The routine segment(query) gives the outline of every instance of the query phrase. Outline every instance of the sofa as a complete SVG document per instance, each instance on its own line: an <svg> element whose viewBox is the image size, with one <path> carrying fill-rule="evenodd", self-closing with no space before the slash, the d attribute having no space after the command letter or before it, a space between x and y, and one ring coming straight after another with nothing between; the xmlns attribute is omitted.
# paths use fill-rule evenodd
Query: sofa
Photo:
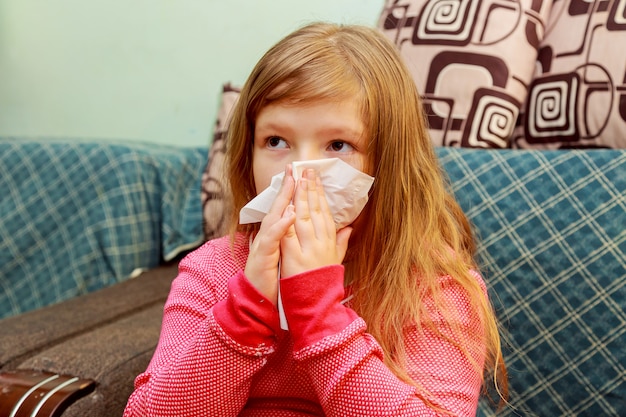
<svg viewBox="0 0 626 417"><path fill-rule="evenodd" d="M504 150L439 147L437 151L454 193L468 214L480 239L479 251L482 269L502 325L511 389L510 403L497 415L550 416L615 416L626 415L625 343L626 339L626 150ZM51 375L79 378L74 388L64 394L46 416L120 416L133 387L134 377L145 369L158 340L162 308L179 261L189 247L168 260L160 252L151 265L131 265L128 271L143 270L132 278L119 278L109 270L109 285L4 318L0 322L0 416L8 416L22 394ZM202 236L202 210L199 181L188 183L189 194L198 201L190 205L198 236ZM198 179L206 161L208 149L180 151ZM80 147L68 143L54 145L87 154L93 148L109 153L116 145L84 144ZM53 285L69 285L63 281L73 281L72 272L57 275L51 270L43 277ZM496 415L488 401L481 403L481 415ZM31 143L10 141L13 147L35 146ZM157 243L168 235L162 230L155 236ZM122 155L134 154L133 147L124 147ZM62 220L75 221L67 215L54 227L63 228ZM2 268L3 285L10 272Z"/></svg>
<svg viewBox="0 0 626 417"><path fill-rule="evenodd" d="M483 401L479 415L536 416L621 416L626 414L626 243L626 150L476 150L440 148L441 161L451 179L455 194L474 225L479 239L479 250L482 269L503 330L503 346L510 382L510 404L497 413Z"/></svg>
<svg viewBox="0 0 626 417"><path fill-rule="evenodd" d="M40 415L119 416L132 389L132 380L147 364L159 334L160 312L172 279L177 273L177 261L188 251L204 242L200 193L202 172L207 164L207 148L182 148L139 143L77 139L11 137L0 139L0 314L0 416Z"/></svg>
<svg viewBox="0 0 626 417"><path fill-rule="evenodd" d="M449 185L473 224L478 240L479 262L502 327L504 353L509 373L510 401L497 411L486 394L480 405L480 416L625 416L626 408L626 149L626 63L623 58L625 2L564 0L538 2L386 0L377 25L397 44L413 71L424 101L433 140ZM180 258L207 239L223 234L228 211L224 198L227 191L221 174L228 112L237 98L237 89L226 84L211 148L187 149L113 143L10 139L0 140L0 197L0 219L4 220L0 255L0 395L0 417L14 415L63 416L120 416L132 389L134 377L146 368L158 339L162 309ZM115 172L132 172L133 179L110 180L109 167L117 161L133 161ZM20 215L15 204L25 186L30 194L24 201L35 215ZM40 169L39 148L44 149L47 170ZM58 202L66 208L48 212ZM67 180L65 188L53 188Z"/></svg>

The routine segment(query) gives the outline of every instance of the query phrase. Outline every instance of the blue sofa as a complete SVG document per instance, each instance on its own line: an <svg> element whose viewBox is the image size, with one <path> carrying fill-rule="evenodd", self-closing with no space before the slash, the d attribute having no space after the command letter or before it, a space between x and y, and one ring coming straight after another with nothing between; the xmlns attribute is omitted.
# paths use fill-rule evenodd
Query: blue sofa
<svg viewBox="0 0 626 417"><path fill-rule="evenodd" d="M479 241L480 262L502 324L511 391L510 404L497 414L485 399L480 408L481 416L625 416L626 408L626 150L576 150L540 151L439 148L438 153L456 196L474 224ZM18 272L5 267L20 253L2 254L2 296L11 300L10 315L0 321L0 376L23 378L23 372L76 376L85 383L48 415L77 416L119 416L132 389L133 377L146 367L158 339L162 306L176 271L177 258L167 247L172 236L184 235L181 230L195 230L186 241L176 240L189 250L201 236L202 218L198 183L209 149L159 151L142 147L88 144L70 146L77 159L63 170L57 167L56 177L64 178L86 154L113 154L108 164L139 155L147 161L138 171L141 181L160 191L138 206L136 198L120 197L110 206L122 211L124 221L139 221L147 215L151 220L136 229L151 230L141 241L157 245L132 256L118 275L117 259L131 247L137 249L142 245L117 245L113 239L104 239L84 252L96 255L107 253L101 267L90 268L88 275L99 275L103 284L86 285L71 291L81 270L57 272L46 263L33 269L38 256L20 266ZM36 293L70 295L50 306L40 306L41 296L29 298L29 292L6 278L14 274L47 290ZM60 223L40 238L53 240L55 230L73 226L80 234L90 228L89 221L109 223L106 218L81 219L79 224L70 214L52 216ZM47 195L53 191L47 186L34 193L44 202L62 201L63 194ZM56 250L67 249L73 239L47 241L39 246ZM12 215L11 198L2 193L2 218ZM184 221L187 226L170 228L170 222L163 222L163 216ZM9 398L6 390L0 392L0 415ZM136 278L125 279L135 268L149 269ZM104 195L96 193L79 204L85 204ZM56 155L70 145L54 145ZM43 174L33 170L26 176L33 179ZM181 170L189 173L168 184ZM23 297L26 301L22 308L13 305ZM20 229L14 226L12 240ZM7 311L5 300L0 305Z"/></svg>
<svg viewBox="0 0 626 417"><path fill-rule="evenodd" d="M153 268L163 260L170 260L186 249L197 246L203 239L198 196L202 172L207 162L206 149L172 147L134 143L101 143L77 140L7 138L0 140L0 262L2 266L0 284L0 318L11 316L63 301L125 280L136 270Z"/></svg>
<svg viewBox="0 0 626 417"><path fill-rule="evenodd" d="M118 143L82 140L1 138L0 147L0 416L28 415L40 406L37 416L119 416L131 391L134 377L146 367L158 338L162 306L176 272L177 260L188 250L196 247L204 241L200 195L202 173L207 163L207 148L183 148L136 143Z"/></svg>
<svg viewBox="0 0 626 417"><path fill-rule="evenodd" d="M511 403L497 415L524 416L626 416L626 150L568 150L550 151L442 149L438 153L451 180L455 194L472 221L480 238L479 252L483 270L505 333L504 347L510 380ZM485 401L481 406L481 415L495 415Z"/></svg>

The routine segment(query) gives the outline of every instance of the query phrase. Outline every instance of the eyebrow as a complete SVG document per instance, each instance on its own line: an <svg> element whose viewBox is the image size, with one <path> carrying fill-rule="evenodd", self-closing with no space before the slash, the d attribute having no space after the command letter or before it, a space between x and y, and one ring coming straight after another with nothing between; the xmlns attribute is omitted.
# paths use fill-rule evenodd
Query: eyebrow
<svg viewBox="0 0 626 417"><path fill-rule="evenodd" d="M355 129L351 127L347 126L338 126L336 127L323 127L318 130L318 132L324 135L332 136L336 135L341 136L345 136L353 138L358 138L363 136L364 131L361 129Z"/></svg>
<svg viewBox="0 0 626 417"><path fill-rule="evenodd" d="M255 129L257 128L261 128L265 130L283 130L288 129L288 126L278 123L271 121L267 121L263 123L259 123L257 119L254 125Z"/></svg>
<svg viewBox="0 0 626 417"><path fill-rule="evenodd" d="M345 136L353 138L358 138L363 136L364 130L346 125L339 125L337 126L331 126L327 127L323 126L316 129L316 133L329 136L337 135L340 136ZM263 123L258 123L255 125L255 129L259 129L263 131L288 131L292 130L289 125L285 125L271 121Z"/></svg>

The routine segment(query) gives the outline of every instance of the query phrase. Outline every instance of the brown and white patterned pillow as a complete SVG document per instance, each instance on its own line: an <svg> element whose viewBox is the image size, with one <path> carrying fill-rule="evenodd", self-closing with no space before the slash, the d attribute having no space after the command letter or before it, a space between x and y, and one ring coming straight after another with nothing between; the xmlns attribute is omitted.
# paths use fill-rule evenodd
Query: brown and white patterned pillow
<svg viewBox="0 0 626 417"><path fill-rule="evenodd" d="M204 232L206 240L222 236L227 233L228 203L226 197L228 190L228 184L224 174L224 166L227 128L230 120L231 113L238 99L240 90L228 84L224 84L222 93L220 107L218 111L213 140L209 153L208 163L202 176L201 198L203 210Z"/></svg>
<svg viewBox="0 0 626 417"><path fill-rule="evenodd" d="M529 89L528 99L522 115L523 125L516 130L513 146L521 148L576 148L597 147L626 148L626 1L600 1L566 0L554 3L539 53L536 73Z"/></svg>
<svg viewBox="0 0 626 417"><path fill-rule="evenodd" d="M399 48L413 75L419 91L423 98L434 145L491 148L510 148L510 141L533 74L539 45L544 33L544 23L548 17L552 1L528 1L522 2L474 0L387 0L379 21L379 27Z"/></svg>

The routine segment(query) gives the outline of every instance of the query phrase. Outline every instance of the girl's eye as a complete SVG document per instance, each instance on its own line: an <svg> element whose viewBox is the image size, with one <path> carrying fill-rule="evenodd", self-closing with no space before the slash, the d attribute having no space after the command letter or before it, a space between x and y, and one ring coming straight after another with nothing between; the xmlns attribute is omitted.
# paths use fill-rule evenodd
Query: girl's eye
<svg viewBox="0 0 626 417"><path fill-rule="evenodd" d="M273 137L269 137L266 141L267 146L270 148L286 148L287 146L285 140L281 138L276 136L271 136Z"/></svg>
<svg viewBox="0 0 626 417"><path fill-rule="evenodd" d="M334 141L329 145L329 149L334 152L348 152L353 150L354 148L349 144L343 141Z"/></svg>

